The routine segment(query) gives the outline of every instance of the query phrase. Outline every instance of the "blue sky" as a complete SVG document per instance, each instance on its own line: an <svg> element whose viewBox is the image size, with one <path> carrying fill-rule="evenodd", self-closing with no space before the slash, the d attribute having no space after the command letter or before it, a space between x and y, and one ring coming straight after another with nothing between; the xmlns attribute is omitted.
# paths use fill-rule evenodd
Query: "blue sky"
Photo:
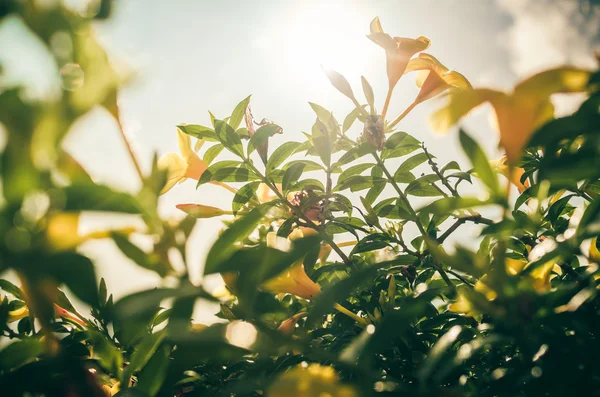
<svg viewBox="0 0 600 397"><path fill-rule="evenodd" d="M180 123L209 124L207 109L224 119L240 100L251 93L254 117L274 120L284 128L284 134L275 138L271 144L272 148L288 140L301 140L301 131L309 131L315 117L307 102L315 102L331 110L341 120L351 108L349 101L334 90L321 73L321 65L333 67L345 75L359 93L360 76L364 74L374 87L377 105L381 108L386 86L384 51L366 39L370 20L379 15L385 30L393 35L409 37L426 36L433 41L429 51L450 68L463 73L473 84L508 89L519 78L543 67L572 62L589 65L598 30L598 23L582 23L575 2L547 0L428 0L267 1L117 0L112 20L96 27L113 60L127 64L135 74L133 81L123 89L119 98L125 126L132 137L143 165L148 169L153 151L162 154L177 150L175 126ZM113 121L101 110L96 110L78 122L65 144L98 181L134 191L138 183ZM108 242L93 242L83 249L97 260L100 273L117 296L132 291L154 286L158 278L127 260ZM38 75L39 58L24 56L29 38L13 24L0 29L0 59L16 81L22 80L35 89L53 84L46 81L56 70ZM398 126L427 144L442 164L457 157L466 165L457 145L456 135L435 136L427 126L426 117L441 103L434 101L419 106ZM231 193L207 185L196 191L193 181L176 187L161 199L160 210L166 216L179 216L174 204L193 202L222 206L231 200ZM200 274L204 256L221 226L220 220L199 220L191 250L192 266ZM489 127L487 111L480 111L467 120L466 127L495 156L496 136ZM397 89L389 111L391 115L401 112L417 93L413 76L406 76ZM207 312L198 315L202 321L212 318Z"/></svg>

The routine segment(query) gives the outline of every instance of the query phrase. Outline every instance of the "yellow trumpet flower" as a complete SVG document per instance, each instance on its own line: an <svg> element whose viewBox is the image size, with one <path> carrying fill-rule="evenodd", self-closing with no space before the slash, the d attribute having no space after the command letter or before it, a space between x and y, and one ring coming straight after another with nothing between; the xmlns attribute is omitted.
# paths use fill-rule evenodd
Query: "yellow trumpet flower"
<svg viewBox="0 0 600 397"><path fill-rule="evenodd" d="M588 258L597 263L600 263L600 252L598 244L598 239L599 238L595 237L591 240L590 245L588 251Z"/></svg>
<svg viewBox="0 0 600 397"><path fill-rule="evenodd" d="M62 251L76 248L79 245L89 240L107 238L114 232L129 235L137 230L132 227L96 231L85 234L81 234L79 230L79 225L81 213L77 212L59 212L49 216L46 231L46 241L48 248L54 251Z"/></svg>
<svg viewBox="0 0 600 397"><path fill-rule="evenodd" d="M430 44L430 40L422 36L415 39L399 37L393 37L383 31L379 18L377 17L370 23L370 33L367 37L386 51L387 72L390 89L394 87L404 73L409 61L415 54L428 48Z"/></svg>
<svg viewBox="0 0 600 397"><path fill-rule="evenodd" d="M301 312L292 316L286 320L282 322L278 328L278 331L284 334L289 335L293 334L296 325L300 319L308 315L308 313L306 312Z"/></svg>
<svg viewBox="0 0 600 397"><path fill-rule="evenodd" d="M311 299L319 293L320 289L319 285L313 282L305 273L304 268L303 261L299 260L289 268L278 275L268 280L261 285L261 288L276 293L289 293L307 299ZM225 283L234 293L238 279L238 274L234 273L224 273L222 276ZM266 242L268 247L275 248L277 244L278 240L276 233L270 232L267 236ZM289 235L289 240L292 240L303 237L302 231L296 229Z"/></svg>
<svg viewBox="0 0 600 397"><path fill-rule="evenodd" d="M168 153L159 158L158 163L159 168L167 171L167 182L159 194L163 194L170 190L175 184L180 183L189 178L198 180L208 167L204 161L200 159L196 152L192 149L190 136L186 134L177 127L178 143L180 154L172 153Z"/></svg>
<svg viewBox="0 0 600 397"><path fill-rule="evenodd" d="M544 123L553 117L554 109L549 97L556 93L572 93L585 91L591 72L573 67L562 67L541 72L517 84L512 92L508 93L489 89L472 89L450 93L447 105L433 114L431 120L432 125L435 130L442 132L447 130L473 109L486 102L490 102L495 111L500 138L499 143L506 153L509 166L515 166L520 159L522 152L534 131Z"/></svg>
<svg viewBox="0 0 600 397"><path fill-rule="evenodd" d="M359 395L354 388L348 385L341 384L335 370L331 367L318 364L303 365L301 364L291 369L278 377L267 390L266 397L312 397L317 396L340 397L355 397Z"/></svg>
<svg viewBox="0 0 600 397"><path fill-rule="evenodd" d="M418 57L410 60L405 70L405 74L412 71L420 71L417 75L416 82L417 86L421 89L415 101L416 103L420 103L437 95L447 90L453 91L456 90L460 91L473 88L470 83L462 74L450 70L439 62L436 58L429 54L421 53Z"/></svg>
<svg viewBox="0 0 600 397"><path fill-rule="evenodd" d="M500 174L506 177L513 185L517 187L519 193L523 193L526 189L530 187L529 181L527 180L523 183L521 182L521 178L525 171L523 168L515 168L511 169L508 165L506 156L504 156L498 160L490 161L490 165Z"/></svg>

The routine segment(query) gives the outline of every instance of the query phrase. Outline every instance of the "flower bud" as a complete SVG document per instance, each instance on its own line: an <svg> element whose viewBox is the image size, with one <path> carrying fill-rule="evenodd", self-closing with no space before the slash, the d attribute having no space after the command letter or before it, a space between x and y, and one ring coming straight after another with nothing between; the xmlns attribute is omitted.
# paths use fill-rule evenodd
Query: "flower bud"
<svg viewBox="0 0 600 397"><path fill-rule="evenodd" d="M187 214L196 218L210 218L219 216L224 215L231 214L231 212L214 207L200 204L179 204L175 207Z"/></svg>
<svg viewBox="0 0 600 397"><path fill-rule="evenodd" d="M383 118L379 115L370 115L365 122L363 132L363 138L368 142L374 146L380 151L382 150L386 141L384 130L384 122Z"/></svg>

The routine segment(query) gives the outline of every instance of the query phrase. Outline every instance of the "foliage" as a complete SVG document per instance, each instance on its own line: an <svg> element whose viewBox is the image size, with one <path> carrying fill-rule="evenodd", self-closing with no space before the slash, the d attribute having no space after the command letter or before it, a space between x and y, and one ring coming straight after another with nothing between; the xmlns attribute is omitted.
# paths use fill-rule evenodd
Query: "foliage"
<svg viewBox="0 0 600 397"><path fill-rule="evenodd" d="M272 135L285 132L275 122L253 120L248 96L223 120L211 115L210 126L191 124L177 126L180 152L154 159L151 172L144 175L130 151L143 185L134 196L97 184L60 145L72 123L95 106L104 106L118 122L117 92L120 81L91 32L90 19L62 6L45 8L32 1L8 1L0 10L2 17L14 14L47 46L57 34L67 34L74 50L66 57L53 54L63 77L62 97L40 103L25 99L19 87L2 87L0 117L8 139L1 160L2 188L0 270L17 273L21 286L1 279L0 327L5 345L0 352L0 389L3 395L136 396L267 396L468 395L487 396L566 395L574 390L598 395L600 366L592 352L599 351L600 317L597 292L600 222L600 74L577 68L547 70L519 84L512 94L473 88L466 79L424 52L430 40L395 38L384 32L378 19L372 21L370 39L385 49L389 89L381 114L376 109L374 91L364 76L361 82L366 104L342 75L329 69L325 71L333 86L353 104L341 124L325 107L311 103L316 119L304 142L287 142L273 150L268 147ZM449 127L481 102L491 101L499 118L500 144L509 157L492 163L471 134L461 129L457 135L471 167L464 171L456 161L440 165L423 142L396 127L417 104L445 92L449 103L432 117L435 127ZM114 302L103 279L97 282L93 262L76 250L79 245L92 238L109 238L133 262L160 275L165 281L153 289L135 293ZM197 218L225 216L226 227L208 253L203 274L222 274L226 286L219 293L191 283L188 272L171 264L174 250L187 266L186 247ZM219 185L233 193L231 209L189 203L177 206L189 215L178 221L160 219L156 209L159 195L187 179ZM145 220L146 230L125 229L79 234L77 228L82 211L135 214ZM420 92L408 109L390 122L387 117L388 104L399 78L417 70ZM587 92L587 99L574 114L554 120L549 99L554 92ZM219 323L208 326L191 322L197 300L220 302ZM453 247L444 243L467 223L476 225L480 237ZM149 253L128 238L133 233L150 237L155 244ZM107 17L111 2L104 1L97 18ZM67 295L75 296L90 315L72 304ZM478 211L499 214L488 218Z"/></svg>

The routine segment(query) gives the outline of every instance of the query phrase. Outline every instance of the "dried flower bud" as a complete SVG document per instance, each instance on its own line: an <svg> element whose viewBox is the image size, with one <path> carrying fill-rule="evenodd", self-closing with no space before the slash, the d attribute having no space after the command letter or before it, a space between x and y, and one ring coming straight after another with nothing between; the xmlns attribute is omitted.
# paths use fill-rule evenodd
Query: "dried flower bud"
<svg viewBox="0 0 600 397"><path fill-rule="evenodd" d="M363 138L374 146L380 151L382 150L386 141L384 130L384 122L383 118L379 115L370 115L367 119L364 125Z"/></svg>

